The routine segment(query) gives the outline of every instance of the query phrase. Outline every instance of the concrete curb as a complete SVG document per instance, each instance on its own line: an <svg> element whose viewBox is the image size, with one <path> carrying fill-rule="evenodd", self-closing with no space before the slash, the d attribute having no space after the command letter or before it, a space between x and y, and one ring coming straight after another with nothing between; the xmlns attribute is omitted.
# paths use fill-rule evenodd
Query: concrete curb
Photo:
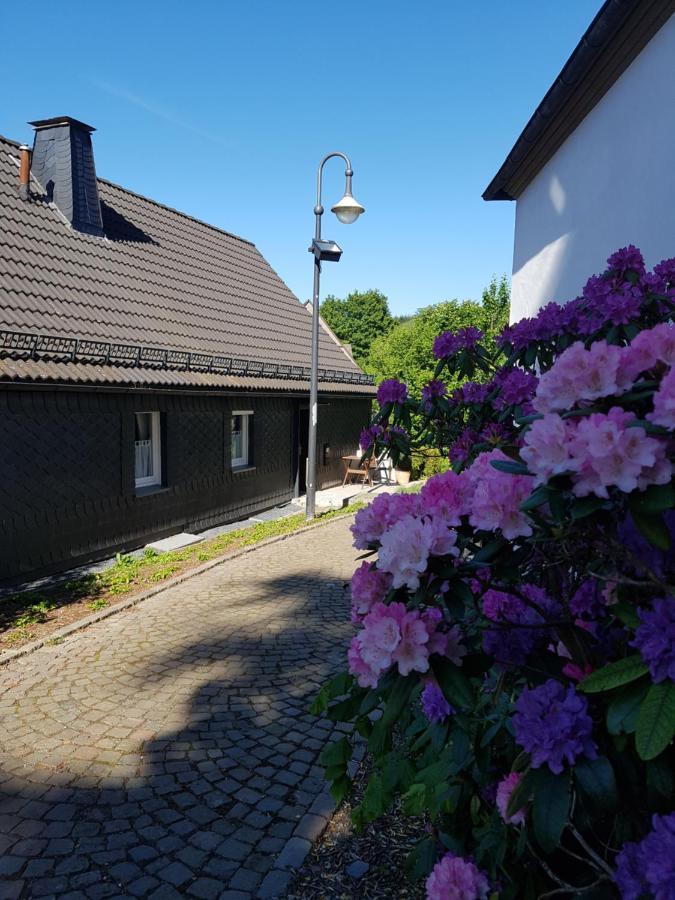
<svg viewBox="0 0 675 900"><path fill-rule="evenodd" d="M318 522L312 525L302 527L286 534L274 536L251 545L231 552L202 564L141 593L135 595L112 606L70 624L44 637L15 650L3 651L0 655L0 667L20 658L31 654L58 639L62 639L155 596L211 569L260 549L277 543L330 525L342 518L349 518L350 513L343 516L337 516L325 522Z"/></svg>

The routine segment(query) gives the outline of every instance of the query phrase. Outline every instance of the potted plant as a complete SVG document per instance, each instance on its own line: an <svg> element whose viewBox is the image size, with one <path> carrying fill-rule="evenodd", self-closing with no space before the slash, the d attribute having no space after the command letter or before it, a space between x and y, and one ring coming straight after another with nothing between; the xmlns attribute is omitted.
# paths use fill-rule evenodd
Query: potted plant
<svg viewBox="0 0 675 900"><path fill-rule="evenodd" d="M402 456L396 464L396 480L398 485L406 485L410 482L411 474L411 460L409 456Z"/></svg>

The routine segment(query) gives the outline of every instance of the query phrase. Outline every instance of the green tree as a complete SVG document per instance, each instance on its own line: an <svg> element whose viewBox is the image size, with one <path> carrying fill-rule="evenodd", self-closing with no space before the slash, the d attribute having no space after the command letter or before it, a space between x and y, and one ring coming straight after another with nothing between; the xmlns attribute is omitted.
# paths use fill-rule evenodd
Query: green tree
<svg viewBox="0 0 675 900"><path fill-rule="evenodd" d="M355 359L362 365L366 362L371 345L375 339L386 334L392 329L393 321L389 310L387 297L379 290L374 289L363 292L355 291L350 293L346 298L342 299L329 295L320 306L320 312L322 317L340 340L350 345Z"/></svg>
<svg viewBox="0 0 675 900"><path fill-rule="evenodd" d="M503 276L499 283L495 277L483 293L483 302L450 300L422 308L410 319L394 326L391 331L372 342L365 370L374 375L377 383L386 378L398 378L406 382L417 393L433 376L435 361L430 352L435 336L447 330L455 331L462 327L473 326L480 328L489 340L508 323L509 289L507 279ZM457 385L449 384L450 389Z"/></svg>

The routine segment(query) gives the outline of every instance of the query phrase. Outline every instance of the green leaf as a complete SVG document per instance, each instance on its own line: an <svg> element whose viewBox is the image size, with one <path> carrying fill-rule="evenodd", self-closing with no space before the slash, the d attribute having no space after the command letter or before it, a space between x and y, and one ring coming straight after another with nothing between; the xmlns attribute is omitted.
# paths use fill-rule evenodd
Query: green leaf
<svg viewBox="0 0 675 900"><path fill-rule="evenodd" d="M340 804L347 795L351 789L352 783L351 779L346 774L344 776L332 782L330 790L331 795L336 804Z"/></svg>
<svg viewBox="0 0 675 900"><path fill-rule="evenodd" d="M650 686L645 679L636 684L631 684L617 694L610 703L607 709L606 719L608 732L613 735L624 733L629 734L635 732L639 710L643 700Z"/></svg>
<svg viewBox="0 0 675 900"><path fill-rule="evenodd" d="M517 462L513 462L506 460L491 460L490 463L492 467L501 472L517 475L531 475L525 464Z"/></svg>
<svg viewBox="0 0 675 900"><path fill-rule="evenodd" d="M402 797L402 809L405 815L412 816L419 816L424 812L426 804L427 789L424 784L414 783Z"/></svg>
<svg viewBox="0 0 675 900"><path fill-rule="evenodd" d="M460 708L468 708L473 706L474 696L470 681L463 672L448 659L434 655L431 662L431 666L443 693L447 700L452 706Z"/></svg>
<svg viewBox="0 0 675 900"><path fill-rule="evenodd" d="M602 507L606 501L601 498L593 496L589 496L577 500L573 503L571 511L572 519L576 520L587 517Z"/></svg>
<svg viewBox="0 0 675 900"><path fill-rule="evenodd" d="M663 796L668 799L672 797L675 790L675 783L673 775L673 771L667 759L663 755L646 762L646 768L647 784Z"/></svg>
<svg viewBox="0 0 675 900"><path fill-rule="evenodd" d="M338 740L328 745L321 754L320 761L324 767L328 767L342 765L346 767L347 762L351 759L352 753L352 747L347 737L343 737Z"/></svg>
<svg viewBox="0 0 675 900"><path fill-rule="evenodd" d="M310 708L310 712L315 715L319 715L327 709L330 700L348 693L354 683L354 677L345 672L342 672L333 678L322 687Z"/></svg>
<svg viewBox="0 0 675 900"><path fill-rule="evenodd" d="M549 497L549 490L544 484L535 490L524 502L520 504L520 509L523 511L527 511L536 509L548 501Z"/></svg>
<svg viewBox="0 0 675 900"><path fill-rule="evenodd" d="M384 726L392 726L398 719L402 711L410 699L410 696L413 690L417 685L417 679L410 677L403 678L399 676L395 682L393 687L386 702L381 720Z"/></svg>
<svg viewBox="0 0 675 900"><path fill-rule="evenodd" d="M642 760L651 760L658 756L670 743L675 733L675 682L668 680L657 684L653 684L642 703L638 716L635 740L638 754Z"/></svg>
<svg viewBox="0 0 675 900"><path fill-rule="evenodd" d="M487 544L473 556L472 562L475 564L480 564L482 565L488 562L492 559L505 547L507 542L502 538L496 538Z"/></svg>
<svg viewBox="0 0 675 900"><path fill-rule="evenodd" d="M574 776L578 785L591 802L601 809L610 811L615 808L617 801L617 789L614 771L611 764L607 758L602 755L593 760L584 760L576 764L574 768Z"/></svg>
<svg viewBox="0 0 675 900"><path fill-rule="evenodd" d="M418 880L429 874L435 863L436 859L435 840L431 837L425 837L417 844L406 860L406 868L412 880Z"/></svg>
<svg viewBox="0 0 675 900"><path fill-rule="evenodd" d="M578 689L587 693L595 693L612 689L636 680L649 670L639 654L634 654L621 660L610 663L586 677L579 685Z"/></svg>
<svg viewBox="0 0 675 900"><path fill-rule="evenodd" d="M533 819L534 831L537 841L544 852L551 853L555 850L559 843L561 835L567 821L570 804L570 772L564 772L558 775L552 773L546 765L537 770L534 782Z"/></svg>
<svg viewBox="0 0 675 900"><path fill-rule="evenodd" d="M626 601L621 601L613 606L611 611L622 623L630 628L637 628L640 623L636 607L632 604Z"/></svg>
<svg viewBox="0 0 675 900"><path fill-rule="evenodd" d="M669 550L671 545L669 532L661 514L651 514L639 513L631 509L631 516L636 527L641 534L655 547L665 552Z"/></svg>
<svg viewBox="0 0 675 900"><path fill-rule="evenodd" d="M629 505L631 509L639 513L652 514L663 512L675 506L675 485L671 482L666 485L651 485L646 490L633 492L629 498Z"/></svg>

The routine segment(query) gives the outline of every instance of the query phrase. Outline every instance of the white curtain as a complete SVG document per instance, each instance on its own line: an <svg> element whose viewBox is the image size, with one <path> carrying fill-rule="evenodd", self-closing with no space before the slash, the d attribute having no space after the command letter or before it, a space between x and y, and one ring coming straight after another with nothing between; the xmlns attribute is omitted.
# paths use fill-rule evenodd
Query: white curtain
<svg viewBox="0 0 675 900"><path fill-rule="evenodd" d="M139 440L135 441L135 474L137 479L149 477L153 475L152 457L152 440Z"/></svg>

